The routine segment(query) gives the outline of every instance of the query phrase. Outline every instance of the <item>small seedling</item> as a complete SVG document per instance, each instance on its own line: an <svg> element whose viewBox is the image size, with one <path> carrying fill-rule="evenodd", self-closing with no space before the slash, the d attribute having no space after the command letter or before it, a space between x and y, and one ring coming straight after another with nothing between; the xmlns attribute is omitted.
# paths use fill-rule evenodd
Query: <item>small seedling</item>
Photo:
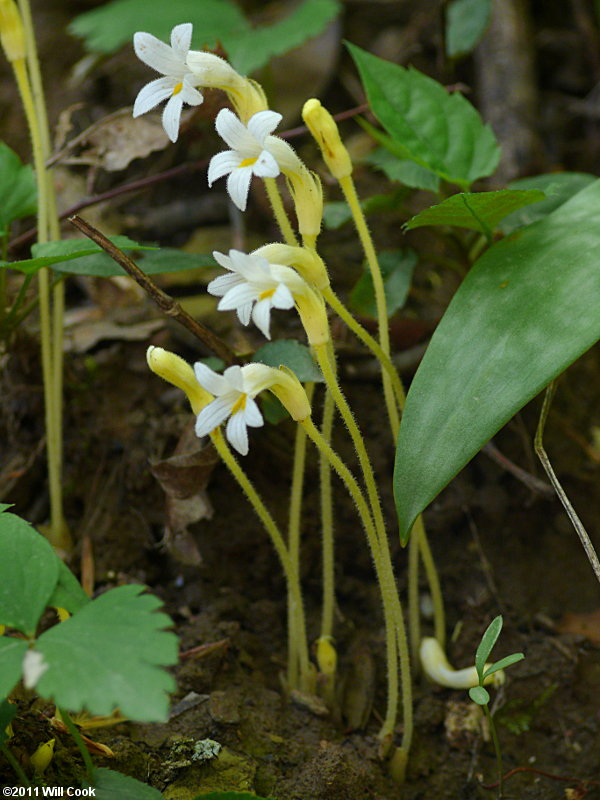
<svg viewBox="0 0 600 800"><path fill-rule="evenodd" d="M500 614L490 624L486 630L477 649L475 660L475 666L479 681L478 685L469 689L469 695L472 701L483 708L486 717L488 721L496 755L499 780L499 798L502 798L502 776L503 772L501 751L495 725L489 707L490 696L484 685L486 678L525 658L523 653L514 653L488 665L486 663L489 656L496 643L503 626L503 619Z"/></svg>

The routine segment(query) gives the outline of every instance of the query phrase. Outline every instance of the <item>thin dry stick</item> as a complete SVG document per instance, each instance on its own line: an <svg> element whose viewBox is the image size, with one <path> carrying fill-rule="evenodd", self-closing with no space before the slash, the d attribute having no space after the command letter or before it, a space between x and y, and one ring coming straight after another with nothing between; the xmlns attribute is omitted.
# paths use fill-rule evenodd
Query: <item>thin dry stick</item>
<svg viewBox="0 0 600 800"><path fill-rule="evenodd" d="M600 562L593 545L585 529L556 476L542 443L543 432L555 389L555 383L553 380L546 389L544 400L534 441L534 448L548 477L569 517L579 537L585 552L597 578L600 583Z"/></svg>
<svg viewBox="0 0 600 800"><path fill-rule="evenodd" d="M137 282L146 292L163 312L174 319L186 328L201 341L216 355L229 365L238 363L238 359L226 343L205 326L189 315L175 300L156 285L129 257L98 230L77 215L73 215L68 220L89 238L97 244Z"/></svg>

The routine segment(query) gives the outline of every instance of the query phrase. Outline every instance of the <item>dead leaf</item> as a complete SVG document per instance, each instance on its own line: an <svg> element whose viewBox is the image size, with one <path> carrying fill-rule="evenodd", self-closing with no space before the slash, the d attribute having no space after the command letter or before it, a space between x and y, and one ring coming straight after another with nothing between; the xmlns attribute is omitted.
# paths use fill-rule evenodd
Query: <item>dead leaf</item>
<svg viewBox="0 0 600 800"><path fill-rule="evenodd" d="M557 625L556 630L561 633L567 633L585 637L594 644L600 645L600 609L591 612L579 614L571 613L566 613Z"/></svg>
<svg viewBox="0 0 600 800"><path fill-rule="evenodd" d="M110 320L102 319L83 322L74 327L65 329L65 352L84 353L88 351L102 340L141 341L148 340L153 333L165 326L166 322L164 319L157 319L129 325L120 325Z"/></svg>
<svg viewBox="0 0 600 800"><path fill-rule="evenodd" d="M131 108L127 107L105 117L95 123L65 145L58 157L65 164L85 164L111 171L118 171L124 169L136 158L143 158L155 151L164 149L171 144L162 126L160 113L150 114L134 119ZM193 111L182 112L182 125L186 122ZM68 155L67 152L82 148L77 154Z"/></svg>
<svg viewBox="0 0 600 800"><path fill-rule="evenodd" d="M205 490L214 466L219 460L216 452L211 444L200 446L192 424L184 431L172 457L151 462L150 469L166 493L166 521L164 542L165 546L172 556L181 563L189 565L197 565L201 563L201 557L195 542L188 530L189 525L202 519L212 518L213 510Z"/></svg>

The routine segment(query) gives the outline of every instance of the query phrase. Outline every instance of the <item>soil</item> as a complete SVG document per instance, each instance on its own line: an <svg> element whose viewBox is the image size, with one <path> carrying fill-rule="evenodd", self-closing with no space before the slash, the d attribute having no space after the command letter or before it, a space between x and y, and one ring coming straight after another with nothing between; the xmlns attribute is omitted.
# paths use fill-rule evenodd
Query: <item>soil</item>
<svg viewBox="0 0 600 800"><path fill-rule="evenodd" d="M208 352L164 319L151 334L132 342L116 335L99 337L67 354L65 369L65 511L77 544L68 562L79 575L83 542L92 547L95 591L138 581L162 598L180 641L181 659L173 672L177 685L169 721L163 724L122 723L88 733L112 749L114 758L93 757L96 764L119 770L159 789L168 800L187 800L214 789L245 791L280 800L449 800L496 797L497 772L492 742L466 693L437 688L419 676L415 680L415 735L405 785L394 784L379 756L376 736L385 704L384 638L378 591L364 537L341 485L335 485L337 613L335 633L341 683L363 701L358 728L323 714L308 698L291 698L285 690L286 591L282 573L271 544L236 483L221 463L208 475L205 499L213 513L190 526L188 539L165 538L166 500L149 464L171 456L192 419L183 397L148 371L144 354L149 343L167 347L192 362ZM511 669L494 702L506 774L504 797L531 800L600 797L600 632L564 624L564 614L586 615L600 608L600 590L576 535L556 498L532 490L482 451L424 514L446 601L449 662L458 667L470 665L482 631L500 613L505 621L497 656L522 650L526 658ZM503 127L504 179L560 168L594 172L600 137L590 98L600 74L597 22L591 4L575 0L558 14L543 3L515 4L530 19L519 41L535 68L527 97L539 105L518 118L531 134L529 147L514 151L515 128ZM43 404L36 325L25 323L1 359L0 498L36 525L46 521L48 510L43 443ZM103 205L97 226L167 245L226 250L235 235L250 247L274 237L263 197L255 193L246 229L231 230L222 193L198 209L198 181L186 176ZM593 433L600 429L600 354L596 346L563 376L549 420L545 443L555 469L594 542L600 547L600 460ZM454 65L442 62L438 4L367 2L347 2L344 17L335 34L401 63L410 62L447 84L460 83L481 106L487 39L476 55ZM98 3L34 3L52 121L70 103L83 101L86 124L130 101L148 74L129 51L110 57L73 85L66 80L82 51L63 31L69 17ZM406 554L395 540L391 479L394 451L383 416L381 387L369 360L347 332L336 326L342 379L379 477L400 591L406 593ZM403 379L410 382L421 349L457 284L456 275L422 259L407 306L392 322L393 346L407 355ZM174 146L115 173L78 167L61 168L61 204L70 205L74 191L100 192L183 162L209 157L214 142L200 113L200 135L191 130ZM280 524L286 523L294 432L290 421L254 432L244 466ZM11 747L23 755L56 735L56 754L43 778L50 785L75 786L83 768L70 737L49 732L49 704L22 694ZM75 278L68 283L67 307L128 324L162 318L148 300L115 282ZM311 642L318 637L321 589L317 459L309 454L302 545L302 579ZM320 242L338 292L345 296L361 272L361 257L350 230L325 231ZM540 406L535 401L493 440L503 455L541 479L531 446ZM323 102L337 112L359 103L352 66L339 50L339 69L324 76ZM9 72L2 65L3 139L27 158L19 108ZM206 310L202 318L242 353L262 345L260 336ZM375 239L386 250L404 241L397 213L372 220ZM442 239L416 232L408 240L414 248L454 254ZM383 178L362 168L357 175L363 196L387 190ZM179 297L198 295L207 279L195 276L195 284L168 286ZM353 455L341 424L336 425L335 446L353 467ZM277 333L288 338L297 334L296 323L277 314ZM204 739L220 744L218 756L198 758ZM515 101L511 85L495 87L506 99L507 115ZM0 782L14 784L10 768L0 760ZM316 163L315 151L301 138L297 146ZM356 128L348 129L357 147L364 143ZM335 187L325 186L329 197L337 200Z"/></svg>

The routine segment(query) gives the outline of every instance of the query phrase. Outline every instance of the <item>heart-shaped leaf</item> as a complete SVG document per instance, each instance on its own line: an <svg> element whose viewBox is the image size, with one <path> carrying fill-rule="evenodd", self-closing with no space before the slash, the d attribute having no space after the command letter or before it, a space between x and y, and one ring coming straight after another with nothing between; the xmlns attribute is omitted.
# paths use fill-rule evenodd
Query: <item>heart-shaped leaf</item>
<svg viewBox="0 0 600 800"><path fill-rule="evenodd" d="M442 85L412 67L408 69L379 58L354 45L347 44L358 68L373 112L398 146L397 155L410 159L443 178L466 189L476 179L490 175L496 167L499 159L499 149L491 128L483 123L476 109L460 94L447 92Z"/></svg>
<svg viewBox="0 0 600 800"><path fill-rule="evenodd" d="M409 390L397 444L394 485L401 538L406 543L415 518L449 481L512 416L600 338L600 271L597 260L600 249L600 181L596 181L541 221L516 232L491 247L475 264L455 295L437 329Z"/></svg>

